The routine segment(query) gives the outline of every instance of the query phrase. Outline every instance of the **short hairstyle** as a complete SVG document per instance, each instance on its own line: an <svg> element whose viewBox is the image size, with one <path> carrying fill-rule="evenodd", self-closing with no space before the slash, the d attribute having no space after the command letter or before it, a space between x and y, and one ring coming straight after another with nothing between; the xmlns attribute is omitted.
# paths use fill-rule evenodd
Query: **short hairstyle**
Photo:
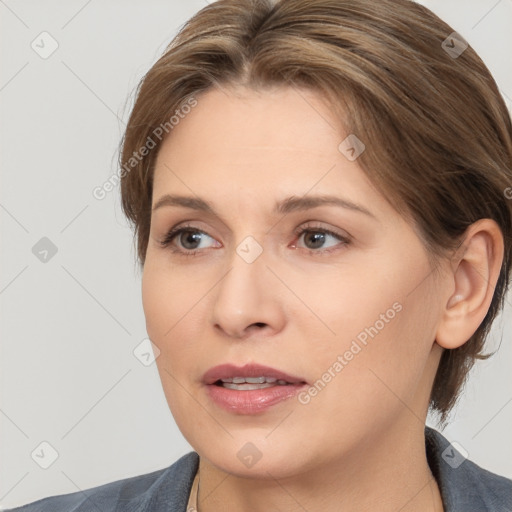
<svg viewBox="0 0 512 512"><path fill-rule="evenodd" d="M133 226L139 262L144 265L150 229L153 174L159 147L174 124L196 96L214 86L246 85L257 90L280 86L304 88L320 93L340 121L340 129L357 136L367 147L357 160L362 170L393 207L414 226L428 253L433 271L439 258L448 256L460 246L467 226L484 217L497 221L504 238L504 258L489 311L472 337L460 347L443 352L430 397L430 411L439 413L443 424L458 397L475 360L490 357L482 352L491 324L503 306L510 279L512 243L512 200L507 197L512 185L512 131L510 115L491 74L477 54L444 22L427 8L408 0L218 0L199 11L184 25L162 55L140 82L120 150L122 209Z"/></svg>

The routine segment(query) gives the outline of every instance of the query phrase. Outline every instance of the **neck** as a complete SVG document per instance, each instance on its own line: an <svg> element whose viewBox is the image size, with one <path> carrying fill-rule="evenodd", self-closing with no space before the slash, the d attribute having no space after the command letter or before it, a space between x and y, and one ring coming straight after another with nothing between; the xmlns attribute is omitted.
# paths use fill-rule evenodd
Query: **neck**
<svg viewBox="0 0 512 512"><path fill-rule="evenodd" d="M303 512L307 510L320 510L324 512L353 511L361 512L378 510L382 512L443 512L441 496L436 482L429 468L425 451L424 426L416 418L411 426L409 416L407 425L403 426L397 421L392 427L358 446L354 453L347 453L342 460L323 461L305 472L277 479L263 470L256 478L242 477L225 472L201 456L199 468L199 483L198 512L224 512L229 509L241 512L265 512L269 510L286 510L290 512Z"/></svg>

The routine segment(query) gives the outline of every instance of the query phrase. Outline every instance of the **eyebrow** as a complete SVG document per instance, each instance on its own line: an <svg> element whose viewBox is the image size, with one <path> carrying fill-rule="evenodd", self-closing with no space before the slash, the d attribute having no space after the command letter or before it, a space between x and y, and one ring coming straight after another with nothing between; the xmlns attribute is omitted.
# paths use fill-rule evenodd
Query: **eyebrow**
<svg viewBox="0 0 512 512"><path fill-rule="evenodd" d="M297 211L303 211L322 206L335 206L355 211L376 219L376 216L366 208L349 200L330 195L322 195L318 196L302 196L304 197L291 196L274 204L273 214L285 214ZM205 212L219 217L211 203L201 198L186 196L166 194L159 199L152 208L153 212L165 206L179 206Z"/></svg>

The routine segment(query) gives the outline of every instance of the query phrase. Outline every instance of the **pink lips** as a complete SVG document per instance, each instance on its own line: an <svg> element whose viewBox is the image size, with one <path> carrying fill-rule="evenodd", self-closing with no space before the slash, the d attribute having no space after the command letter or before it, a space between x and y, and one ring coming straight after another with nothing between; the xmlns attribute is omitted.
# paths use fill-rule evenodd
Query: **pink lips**
<svg viewBox="0 0 512 512"><path fill-rule="evenodd" d="M217 405L230 412L241 414L253 414L262 412L270 407L290 398L298 394L300 390L307 386L305 380L299 377L290 375L270 367L254 364L250 364L240 367L229 364L224 364L210 369L204 374L203 379L208 395ZM222 379L230 379L236 377L267 377L281 381L286 381L286 385L276 383L272 386L259 389L243 390L230 389L216 383Z"/></svg>

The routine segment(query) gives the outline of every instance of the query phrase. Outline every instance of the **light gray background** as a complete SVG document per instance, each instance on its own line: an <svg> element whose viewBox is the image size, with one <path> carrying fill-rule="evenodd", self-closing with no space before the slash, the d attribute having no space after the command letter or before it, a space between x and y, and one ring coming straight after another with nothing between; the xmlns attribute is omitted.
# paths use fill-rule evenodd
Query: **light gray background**
<svg viewBox="0 0 512 512"><path fill-rule="evenodd" d="M1 366L2 399L0 413L1 434L0 505L7 508L47 496L72 492L162 468L191 450L174 423L163 394L155 365L144 366L132 353L146 335L132 235L121 212L117 188L101 202L93 197L92 190L115 172L118 144L132 104L134 87L183 24L195 12L206 5L206 1L78 0L64 2L0 0L1 74L0 78L2 179L0 209L2 227L0 297L2 311ZM496 346L503 337L500 352L488 362L479 363L450 425L443 434L462 445L473 460L493 471L512 477L512 390L510 380L512 305L509 293L506 313L495 323L492 342ZM510 109L512 93L512 0L434 1L423 2L460 32L482 57L494 75ZM30 46L43 30L49 32L59 45L53 54L44 60ZM45 440L60 454L48 469L42 469L30 455ZM59 251L44 264L31 251L40 238L49 237Z"/></svg>

